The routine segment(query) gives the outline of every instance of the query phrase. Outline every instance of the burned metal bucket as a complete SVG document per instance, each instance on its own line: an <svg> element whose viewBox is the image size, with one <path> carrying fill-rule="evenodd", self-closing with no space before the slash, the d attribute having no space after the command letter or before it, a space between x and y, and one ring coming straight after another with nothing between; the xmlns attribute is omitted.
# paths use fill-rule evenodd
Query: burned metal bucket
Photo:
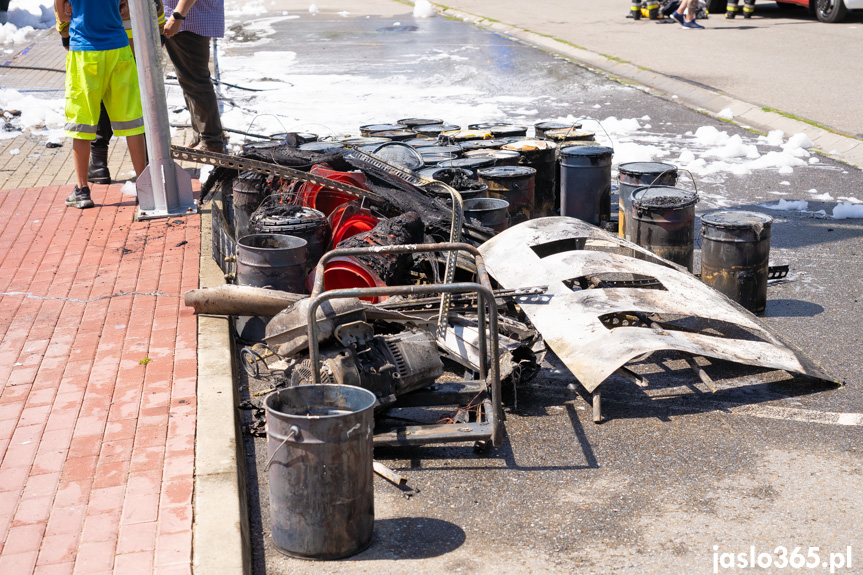
<svg viewBox="0 0 863 575"><path fill-rule="evenodd" d="M619 191L618 195L619 211L619 236L631 241L631 238L627 229L627 219L631 211L632 202L631 197L633 192L638 188L655 185L670 186L676 186L678 173L676 165L654 162L630 162L619 165L618 170Z"/></svg>
<svg viewBox="0 0 863 575"><path fill-rule="evenodd" d="M652 186L635 189L631 199L632 205L630 216L633 231L631 241L659 256L685 267L691 272L693 267L695 207L698 200L697 192L668 186Z"/></svg>
<svg viewBox="0 0 863 575"><path fill-rule="evenodd" d="M258 287L265 287L300 294L304 293L305 287L306 240L294 236L275 234L254 234L239 238L237 245L237 284Z"/></svg>
<svg viewBox="0 0 863 575"><path fill-rule="evenodd" d="M701 272L703 281L753 313L763 313L766 307L771 228L773 219L769 215L747 211L721 211L701 216L702 262Z"/></svg>
<svg viewBox="0 0 863 575"><path fill-rule="evenodd" d="M372 392L358 387L339 385L304 385L278 390L266 397L268 471L272 536L275 546L286 555L307 559L330 560L349 556L364 550L371 543L374 520L373 465L373 409L377 399Z"/></svg>
<svg viewBox="0 0 863 575"><path fill-rule="evenodd" d="M479 220L482 225L492 229L499 233L509 227L510 217L508 211L509 204L506 200L495 198L480 198L476 199L468 199L463 201L463 211L465 218L473 218Z"/></svg>
<svg viewBox="0 0 863 575"><path fill-rule="evenodd" d="M543 140L521 140L504 145L502 149L517 151L520 155L519 164L536 169L535 188L535 202L534 217L542 217L555 215L560 203L557 182L557 146L554 142Z"/></svg>
<svg viewBox="0 0 863 575"><path fill-rule="evenodd" d="M248 172L240 174L233 182L232 189L232 199L234 219L233 224L235 232L235 237L243 237L250 233L249 223L252 215L260 205L263 199L262 192L264 177L260 174Z"/></svg>
<svg viewBox="0 0 863 575"><path fill-rule="evenodd" d="M488 186L488 198L497 198L506 200L509 204L508 209L513 225L531 219L533 213L535 198L535 181L536 169L524 166L496 166L489 168L484 168L477 171L480 181Z"/></svg>
<svg viewBox="0 0 863 575"><path fill-rule="evenodd" d="M257 233L286 235L301 238L306 241L306 263L305 270L306 274L310 273L326 250L331 238L331 229L326 216L321 211L305 206L276 206L265 214L260 214L252 224L251 231ZM321 190L316 193L320 196L327 194L327 190Z"/></svg>
<svg viewBox="0 0 863 575"><path fill-rule="evenodd" d="M613 149L609 147L591 145L589 146L567 146L560 149L560 187L561 215L573 217L597 226L610 219L611 171Z"/></svg>

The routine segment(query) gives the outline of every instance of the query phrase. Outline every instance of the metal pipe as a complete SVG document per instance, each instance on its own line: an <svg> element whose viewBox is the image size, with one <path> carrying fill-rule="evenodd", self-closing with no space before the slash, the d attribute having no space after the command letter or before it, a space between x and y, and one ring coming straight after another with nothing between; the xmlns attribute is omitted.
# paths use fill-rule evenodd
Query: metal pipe
<svg viewBox="0 0 863 575"><path fill-rule="evenodd" d="M146 137L149 164L137 181L139 208L139 217L149 217L175 215L182 212L191 213L195 211L191 188L191 178L176 165L171 158L170 129L161 62L161 48L154 3L146 0L129 0L129 5Z"/></svg>

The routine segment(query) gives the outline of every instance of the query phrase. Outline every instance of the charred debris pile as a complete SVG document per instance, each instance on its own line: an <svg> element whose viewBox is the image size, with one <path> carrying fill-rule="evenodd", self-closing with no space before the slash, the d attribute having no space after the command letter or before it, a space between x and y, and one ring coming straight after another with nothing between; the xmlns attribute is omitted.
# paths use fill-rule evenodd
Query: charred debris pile
<svg viewBox="0 0 863 575"><path fill-rule="evenodd" d="M201 194L213 197L213 254L231 285L187 293L186 302L198 312L235 315L243 365L251 375L272 377L274 388L314 383L335 383L362 387L376 394L375 445L403 445L455 441L500 444L503 401L517 402L516 387L536 375L548 345L594 399L594 420L600 421L600 384L613 374L646 386L646 381L626 368L625 363L658 349L676 350L691 363L694 377L710 382L694 358L702 356L790 371L831 380L816 364L770 331L751 313L767 283L767 253L751 275L758 280L747 293L721 293L692 274L692 231L696 194L676 188L676 167L665 164L626 164L620 167L620 198L611 212L611 149L601 146L580 125L545 122L529 127L506 124L475 124L463 129L440 120L418 118L360 127L361 136L320 140L312 134L283 134L273 140L245 145L229 166L214 169ZM718 229L717 246L727 229L752 227L732 214ZM761 221L751 249L763 249L765 226ZM727 279L730 273L719 266L710 275Z"/></svg>

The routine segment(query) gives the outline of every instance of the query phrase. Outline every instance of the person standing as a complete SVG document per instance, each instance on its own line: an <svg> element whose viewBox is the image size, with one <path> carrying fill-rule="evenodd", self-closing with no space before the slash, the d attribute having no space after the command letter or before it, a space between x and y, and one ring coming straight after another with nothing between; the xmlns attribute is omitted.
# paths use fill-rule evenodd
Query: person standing
<svg viewBox="0 0 863 575"><path fill-rule="evenodd" d="M103 102L115 135L125 136L135 172L140 175L146 165L144 124L136 66L120 13L120 3L102 0L55 0L55 10L59 18L69 23L69 49L66 59L65 104L65 135L73 139L73 154L77 183L72 194L65 201L67 206L83 209L93 207L88 181L88 169L92 142L95 138Z"/></svg>
<svg viewBox="0 0 863 575"><path fill-rule="evenodd" d="M734 19L738 11L739 0L728 0L727 4L726 19ZM755 0L744 0L743 17L747 19L751 18L755 10Z"/></svg>
<svg viewBox="0 0 863 575"><path fill-rule="evenodd" d="M205 151L224 153L225 147L217 98L209 70L210 50L210 39L223 37L225 25L224 10L224 0L165 0L165 12L168 16L165 25L166 49L173 65L190 114L192 127L195 134L192 146Z"/></svg>

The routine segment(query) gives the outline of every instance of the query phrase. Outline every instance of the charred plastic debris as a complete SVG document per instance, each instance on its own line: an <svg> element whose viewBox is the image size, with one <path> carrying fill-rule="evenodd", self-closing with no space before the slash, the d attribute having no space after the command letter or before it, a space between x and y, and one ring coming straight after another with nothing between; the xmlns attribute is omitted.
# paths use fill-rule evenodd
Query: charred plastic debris
<svg viewBox="0 0 863 575"><path fill-rule="evenodd" d="M611 148L600 146L580 124L539 123L531 128L506 124L475 124L464 129L433 119L405 119L393 124L361 126L361 136L320 140L312 134L283 134L273 140L245 145L240 155L197 154L179 149L178 157L216 165L201 194L213 196L213 255L232 285L187 293L185 301L199 313L233 314L243 347L242 364L251 375L272 377L274 390L305 384L333 383L363 387L376 395L374 445L404 445L472 441L481 446L502 442L502 403L517 402L516 388L538 373L548 346L593 398L594 421L601 421L601 383L616 374L645 387L645 381L625 364L658 350L674 350L687 360L695 376L712 385L695 358L706 357L797 373L832 382L836 380L792 345L782 340L754 316L765 308L767 280L784 272L768 267L770 218L753 212L718 212L702 217L703 276L692 275L696 191L677 187L678 169L671 164L641 163L620 165L618 197L612 213Z"/></svg>

